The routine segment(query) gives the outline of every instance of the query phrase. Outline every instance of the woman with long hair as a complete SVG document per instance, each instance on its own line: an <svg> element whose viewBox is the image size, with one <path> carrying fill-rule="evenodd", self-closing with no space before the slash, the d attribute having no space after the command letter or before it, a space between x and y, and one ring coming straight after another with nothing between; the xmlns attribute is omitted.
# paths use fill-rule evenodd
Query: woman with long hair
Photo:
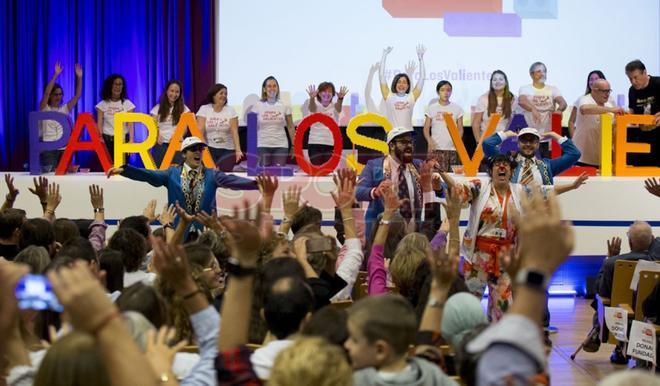
<svg viewBox="0 0 660 386"><path fill-rule="evenodd" d="M60 62L56 62L53 75L45 89L39 107L39 111L46 112L58 112L67 115L73 110L82 94L82 80L83 70L80 64L75 64L76 84L76 90L74 95L67 103L63 103L63 88L56 80L62 72L63 68ZM61 138L63 134L63 128L58 122L51 120L45 120L41 122L40 131L40 137L43 142L53 142ZM44 151L40 155L40 162L43 172L49 172L54 171L63 153L63 148L61 149Z"/></svg>
<svg viewBox="0 0 660 386"><path fill-rule="evenodd" d="M292 118L291 107L280 100L280 88L277 79L273 76L269 76L262 82L261 99L252 107L251 111L257 113L258 117L257 142L257 149L259 161L259 166L284 166L287 162L290 151L289 140L293 143L295 136L295 129ZM288 131L289 139L286 137Z"/></svg>
<svg viewBox="0 0 660 386"><path fill-rule="evenodd" d="M177 80L170 80L167 83L159 99L159 103L153 107L150 113L156 122L158 129L158 136L157 143L152 150L152 154L157 167L161 164L166 152L175 129L183 113L191 111L185 104L182 94L182 84ZM182 157L178 151L174 158L173 162L177 164L182 164Z"/></svg>
<svg viewBox="0 0 660 386"><path fill-rule="evenodd" d="M501 115L496 128L496 132L505 131L509 126L516 104L516 97L511 93L507 76L502 70L496 70L491 74L489 91L479 97L472 119L472 128L475 140L478 143L486 130L491 116L496 113Z"/></svg>
<svg viewBox="0 0 660 386"><path fill-rule="evenodd" d="M392 51L393 47L388 47L384 49L379 68L379 76L381 92L386 106L387 116L393 127L401 127L412 128L412 116L414 105L422 92L425 76L425 70L423 56L426 50L424 46L420 45L416 49L419 62L420 73L419 80L411 92L411 82L410 77L404 73L395 74L390 87L387 86L385 73L387 55Z"/></svg>

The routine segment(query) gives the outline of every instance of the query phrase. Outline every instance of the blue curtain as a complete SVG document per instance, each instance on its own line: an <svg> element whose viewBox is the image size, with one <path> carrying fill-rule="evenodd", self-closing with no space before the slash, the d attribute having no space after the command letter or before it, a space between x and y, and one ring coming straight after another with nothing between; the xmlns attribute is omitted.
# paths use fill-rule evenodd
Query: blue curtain
<svg viewBox="0 0 660 386"><path fill-rule="evenodd" d="M113 73L121 73L126 79L128 98L137 106L135 111L148 113L156 103L168 79L178 79L183 82L185 103L194 111L202 104L208 89L215 81L215 47L214 30L215 0L111 0L85 1L81 0L25 1L0 0L0 144L0 170L25 170L28 157L28 113L37 110L45 86L52 75L55 62L61 60L64 70L58 79L64 90L65 103L75 92L74 64L79 63L83 66L83 90L81 98L72 114L73 120L81 112L95 112L95 106L100 100L101 86L105 77ZM143 128L136 124L137 140L145 137Z"/></svg>

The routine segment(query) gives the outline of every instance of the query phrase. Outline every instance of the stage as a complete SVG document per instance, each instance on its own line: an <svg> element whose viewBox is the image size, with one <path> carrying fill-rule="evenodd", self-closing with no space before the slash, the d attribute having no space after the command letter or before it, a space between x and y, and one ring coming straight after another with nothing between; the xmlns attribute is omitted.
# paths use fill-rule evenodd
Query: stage
<svg viewBox="0 0 660 386"><path fill-rule="evenodd" d="M579 189L559 196L563 218L573 223L576 235L576 245L572 256L557 273L553 280L553 289L583 292L586 277L595 275L607 250L606 241L615 236L621 237L623 241L622 253L628 251L626 232L630 223L635 220L649 221L654 228L660 227L660 200L644 190L643 177L592 177ZM130 215L141 214L148 201L152 199L158 199L157 211L161 210L167 199L166 188L156 188L146 183L137 182L118 176L109 179L101 173L79 173L65 176L46 175L50 181L59 183L62 201L57 211L57 216L75 219L93 217L88 190L89 184L99 184L104 190L105 212L111 234L120 219ZM334 203L330 194L335 188L331 177L313 177L298 172L292 177L284 177L280 179L279 189L273 203L272 213L277 221L283 217L281 194L288 186L299 184L302 188L302 198L322 211L324 230L329 234L334 234ZM14 206L27 210L28 218L41 216L41 209L37 198L28 191L34 177L24 173L10 173L15 179L15 185L21 191ZM234 205L238 205L245 199L255 203L259 196L259 191L237 191L218 189L216 194L219 214L229 214ZM574 177L557 177L554 182L559 184L573 181ZM462 210L461 225L465 226L470 211ZM457 181L467 178L456 174ZM6 187L2 184L1 194L5 193ZM246 172L234 174L246 177Z"/></svg>

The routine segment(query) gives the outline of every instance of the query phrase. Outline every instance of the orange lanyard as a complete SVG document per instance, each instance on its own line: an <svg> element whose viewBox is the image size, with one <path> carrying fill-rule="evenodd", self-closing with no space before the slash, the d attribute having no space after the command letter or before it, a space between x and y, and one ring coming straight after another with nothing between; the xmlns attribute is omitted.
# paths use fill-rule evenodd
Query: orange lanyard
<svg viewBox="0 0 660 386"><path fill-rule="evenodd" d="M499 204L502 209L503 213L502 214L502 223L504 227L507 227L507 215L508 211L507 211L509 200L511 196L511 191L509 190L504 198L502 198L494 187L493 188L493 189L497 197Z"/></svg>

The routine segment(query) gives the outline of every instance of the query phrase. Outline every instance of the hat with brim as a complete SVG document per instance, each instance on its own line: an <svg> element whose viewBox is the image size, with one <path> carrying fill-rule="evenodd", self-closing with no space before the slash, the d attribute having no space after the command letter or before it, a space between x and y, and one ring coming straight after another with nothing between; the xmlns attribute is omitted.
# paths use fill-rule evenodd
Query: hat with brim
<svg viewBox="0 0 660 386"><path fill-rule="evenodd" d="M414 136L415 135L415 131L411 128L401 127L397 127L390 130L387 134L387 144L389 145L391 141L392 141L397 137L406 134L410 134Z"/></svg>
<svg viewBox="0 0 660 386"><path fill-rule="evenodd" d="M182 141L181 148L181 152L183 152L189 148L200 144L205 147L207 146L200 138L193 136L186 138Z"/></svg>

